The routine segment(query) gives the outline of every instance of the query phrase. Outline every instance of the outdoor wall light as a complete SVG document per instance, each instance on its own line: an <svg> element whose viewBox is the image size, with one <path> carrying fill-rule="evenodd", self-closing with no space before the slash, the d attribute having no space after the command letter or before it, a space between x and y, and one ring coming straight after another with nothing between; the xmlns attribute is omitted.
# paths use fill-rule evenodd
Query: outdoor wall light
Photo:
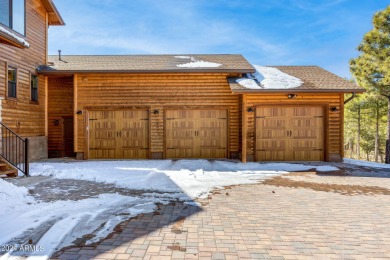
<svg viewBox="0 0 390 260"><path fill-rule="evenodd" d="M288 99L293 99L297 98L297 94L289 94L287 95Z"/></svg>
<svg viewBox="0 0 390 260"><path fill-rule="evenodd" d="M82 115L84 113L80 110L75 113L78 115Z"/></svg>
<svg viewBox="0 0 390 260"><path fill-rule="evenodd" d="M340 110L336 107L332 107L329 109L333 112L336 112Z"/></svg>
<svg viewBox="0 0 390 260"><path fill-rule="evenodd" d="M54 119L54 124L55 126L59 126L60 124L60 120L56 119L55 121Z"/></svg>
<svg viewBox="0 0 390 260"><path fill-rule="evenodd" d="M248 107L247 110L247 112L251 112L249 113L254 112L254 108L252 107Z"/></svg>
<svg viewBox="0 0 390 260"><path fill-rule="evenodd" d="M153 114L156 114L154 115L159 114L159 110L158 109L155 109L153 110Z"/></svg>

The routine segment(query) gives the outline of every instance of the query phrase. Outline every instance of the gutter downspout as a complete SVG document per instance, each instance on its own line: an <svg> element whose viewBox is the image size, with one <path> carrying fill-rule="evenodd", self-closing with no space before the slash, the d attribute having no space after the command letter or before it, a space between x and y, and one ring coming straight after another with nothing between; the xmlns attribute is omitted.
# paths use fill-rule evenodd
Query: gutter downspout
<svg viewBox="0 0 390 260"><path fill-rule="evenodd" d="M352 96L348 98L348 99L344 101L344 106L346 104L356 97L356 93L354 92L352 92Z"/></svg>

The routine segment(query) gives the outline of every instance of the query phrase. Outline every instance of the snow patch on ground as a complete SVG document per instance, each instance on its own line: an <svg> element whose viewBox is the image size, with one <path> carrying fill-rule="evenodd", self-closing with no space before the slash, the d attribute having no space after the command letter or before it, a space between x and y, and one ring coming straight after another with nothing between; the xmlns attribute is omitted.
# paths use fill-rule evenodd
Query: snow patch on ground
<svg viewBox="0 0 390 260"><path fill-rule="evenodd" d="M390 169L390 164L384 164L375 162L371 162L359 160L352 159L346 158L344 158L344 163L354 164L354 165L370 167L379 168Z"/></svg>
<svg viewBox="0 0 390 260"><path fill-rule="evenodd" d="M339 169L335 167L282 163L243 163L232 161L184 160L174 161L170 160L126 160L121 161L109 161L35 162L30 165L30 176L50 176L54 178L84 180L113 184L118 187L146 191L142 196L127 196L116 194L101 194L96 197L75 201L65 200L50 202L43 202L35 200L24 187L17 187L12 184L0 179L0 219L7 225L0 225L0 245L13 244L21 245L34 236L40 235L33 244L44 246L44 251L35 252L28 255L49 258L53 252L70 245L77 239L87 234L93 234L92 238L88 240L87 244L96 242L105 237L121 222L141 213L149 213L156 209L155 203L167 204L172 200L179 199L192 206L201 206L194 199L207 196L211 190L224 186L255 183L264 179L294 171L303 171L315 168L319 171L333 171ZM19 256L21 252L9 252L5 257Z"/></svg>
<svg viewBox="0 0 390 260"><path fill-rule="evenodd" d="M214 67L218 67L222 66L222 64L210 62L205 61L196 59L195 57L189 56L174 56L175 58L180 59L187 59L192 61L184 64L180 64L176 65L177 67L186 68L205 68Z"/></svg>
<svg viewBox="0 0 390 260"><path fill-rule="evenodd" d="M236 79L236 82L242 86L249 89L288 89L295 88L300 86L304 83L299 79L283 72L276 68L254 65L256 72L252 74L247 74L247 78Z"/></svg>
<svg viewBox="0 0 390 260"><path fill-rule="evenodd" d="M317 168L321 171L333 171L339 169L335 167L325 166L310 166L299 164L277 163L269 163L265 164L257 163L243 163L223 161L193 160L180 160L176 161L166 160L141 160L137 161L88 161L73 163L32 163L30 167L30 176L50 176L61 179L78 179L113 184L119 187L140 190L151 190L163 192L172 192L176 193L178 199L198 198L207 195L209 191L217 187L221 187L231 185L253 183L265 178L293 171L302 171Z"/></svg>
<svg viewBox="0 0 390 260"><path fill-rule="evenodd" d="M30 45L26 40L21 37L20 37L14 33L8 30L2 26L0 24L0 31L6 34L12 38L13 39L14 39L27 48L31 47L30 46Z"/></svg>

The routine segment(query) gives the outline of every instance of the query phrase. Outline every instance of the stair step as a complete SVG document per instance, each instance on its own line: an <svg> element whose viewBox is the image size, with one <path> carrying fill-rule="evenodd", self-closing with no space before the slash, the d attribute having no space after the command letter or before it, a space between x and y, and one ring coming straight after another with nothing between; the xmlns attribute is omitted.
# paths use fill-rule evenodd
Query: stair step
<svg viewBox="0 0 390 260"><path fill-rule="evenodd" d="M16 177L18 173L17 170L8 170L4 171L0 171L0 175L7 175L11 177Z"/></svg>

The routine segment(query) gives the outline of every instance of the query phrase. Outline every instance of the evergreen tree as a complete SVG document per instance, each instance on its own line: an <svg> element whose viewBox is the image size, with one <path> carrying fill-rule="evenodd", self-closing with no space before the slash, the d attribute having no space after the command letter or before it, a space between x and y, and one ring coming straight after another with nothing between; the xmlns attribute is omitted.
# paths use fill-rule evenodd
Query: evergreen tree
<svg viewBox="0 0 390 260"><path fill-rule="evenodd" d="M369 91L376 93L387 98L388 103L387 116L386 156L385 163L390 163L390 5L382 11L376 13L373 18L373 24L374 28L364 36L362 43L359 45L358 49L361 53L359 57L350 61L351 71L359 84L363 86Z"/></svg>

